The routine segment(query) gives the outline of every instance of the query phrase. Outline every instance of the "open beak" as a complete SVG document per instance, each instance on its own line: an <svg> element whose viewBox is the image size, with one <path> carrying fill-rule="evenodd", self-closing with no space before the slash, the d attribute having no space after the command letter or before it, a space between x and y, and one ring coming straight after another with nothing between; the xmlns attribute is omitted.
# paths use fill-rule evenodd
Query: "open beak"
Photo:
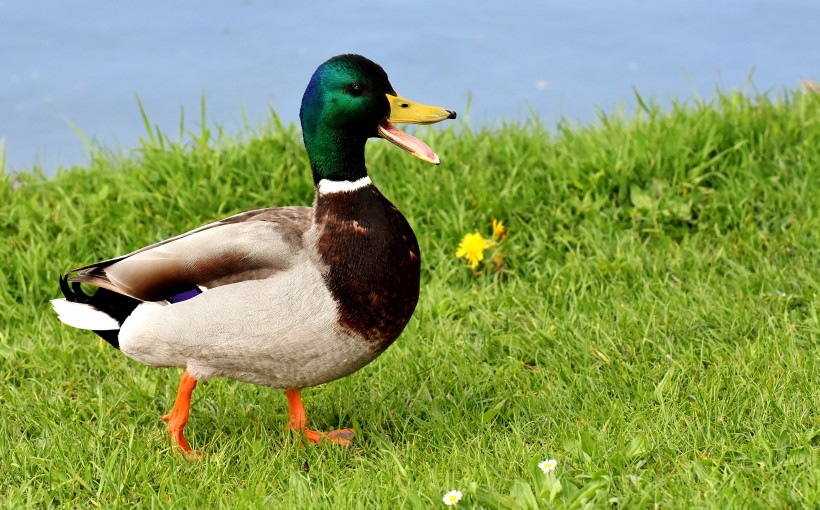
<svg viewBox="0 0 820 510"><path fill-rule="evenodd" d="M378 129L379 135L420 159L438 165L440 160L433 150L423 142L412 136L396 128L392 123L429 124L433 124L448 119L456 119L456 112L437 107L418 104L397 95L386 94L390 104L390 115L379 124Z"/></svg>

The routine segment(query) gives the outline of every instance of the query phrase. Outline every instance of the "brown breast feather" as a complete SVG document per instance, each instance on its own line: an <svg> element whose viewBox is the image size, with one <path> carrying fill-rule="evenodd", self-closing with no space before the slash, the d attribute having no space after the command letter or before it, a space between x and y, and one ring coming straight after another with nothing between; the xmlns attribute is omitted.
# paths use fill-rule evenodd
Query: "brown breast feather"
<svg viewBox="0 0 820 510"><path fill-rule="evenodd" d="M404 217L373 185L354 191L319 195L316 206L316 223L320 233L316 247L322 260L328 267L324 278L339 306L340 324L371 342L377 351L384 350L399 336L415 310L419 294L420 259L419 248L414 233Z"/></svg>

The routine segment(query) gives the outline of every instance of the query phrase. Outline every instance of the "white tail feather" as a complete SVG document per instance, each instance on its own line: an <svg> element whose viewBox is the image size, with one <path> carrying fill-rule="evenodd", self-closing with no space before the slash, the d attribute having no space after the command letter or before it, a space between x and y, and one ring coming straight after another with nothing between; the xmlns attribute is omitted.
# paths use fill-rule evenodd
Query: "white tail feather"
<svg viewBox="0 0 820 510"><path fill-rule="evenodd" d="M92 330L115 330L120 329L120 325L116 320L105 313L88 304L72 302L65 299L55 299L50 301L60 320L67 325L77 328Z"/></svg>

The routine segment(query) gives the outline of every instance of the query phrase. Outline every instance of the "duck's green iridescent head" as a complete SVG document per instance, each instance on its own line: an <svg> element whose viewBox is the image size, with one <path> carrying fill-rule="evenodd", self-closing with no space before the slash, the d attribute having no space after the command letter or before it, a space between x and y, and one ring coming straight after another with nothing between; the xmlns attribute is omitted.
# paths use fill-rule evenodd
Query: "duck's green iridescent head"
<svg viewBox="0 0 820 510"><path fill-rule="evenodd" d="M334 57L322 64L314 73L303 96L300 115L304 139L316 183L321 179L338 180L355 180L365 176L364 147L367 138L380 136L390 141L419 158L435 164L439 164L439 158L425 143L393 127L393 123L429 124L456 117L456 113L445 109L417 104L403 98L395 92L384 70L378 65L362 56L349 54Z"/></svg>

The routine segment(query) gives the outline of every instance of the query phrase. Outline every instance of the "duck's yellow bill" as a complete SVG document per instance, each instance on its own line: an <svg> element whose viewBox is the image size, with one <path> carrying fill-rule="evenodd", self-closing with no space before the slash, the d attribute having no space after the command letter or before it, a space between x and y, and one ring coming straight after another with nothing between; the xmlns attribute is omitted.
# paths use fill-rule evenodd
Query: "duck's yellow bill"
<svg viewBox="0 0 820 510"><path fill-rule="evenodd" d="M456 112L437 107L418 104L397 95L386 94L391 106L389 117L379 124L379 135L422 160L438 165L440 160L433 150L423 142L414 137L395 128L392 123L430 124L456 118Z"/></svg>

